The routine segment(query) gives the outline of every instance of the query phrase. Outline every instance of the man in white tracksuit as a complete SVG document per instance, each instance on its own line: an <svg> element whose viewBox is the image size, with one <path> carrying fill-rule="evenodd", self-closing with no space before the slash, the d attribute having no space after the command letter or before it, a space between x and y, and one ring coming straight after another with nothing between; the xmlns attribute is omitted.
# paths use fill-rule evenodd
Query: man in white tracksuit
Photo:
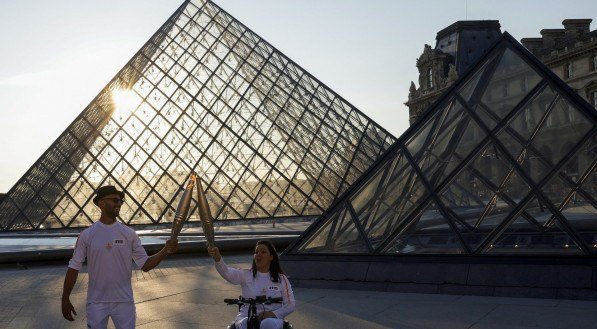
<svg viewBox="0 0 597 329"><path fill-rule="evenodd" d="M76 243L73 256L69 263L68 269L65 277L62 299L62 313L65 319L74 321L73 315L77 314L69 298L84 260L87 259L89 281L86 308L88 328L107 328L108 320L111 316L116 328L135 328L136 314L131 283L132 269L132 259L144 271L149 271L159 264L169 254L177 251L177 240L167 240L165 247L149 258L141 243L140 239L134 230L116 220L124 200L124 192L118 190L113 186L103 186L97 190L93 201L101 210L101 219L80 233Z"/></svg>

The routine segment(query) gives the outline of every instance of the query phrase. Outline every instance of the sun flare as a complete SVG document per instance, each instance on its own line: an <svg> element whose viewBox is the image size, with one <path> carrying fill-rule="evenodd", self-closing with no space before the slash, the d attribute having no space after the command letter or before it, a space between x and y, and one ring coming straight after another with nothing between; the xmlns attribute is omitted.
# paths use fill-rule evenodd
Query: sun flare
<svg viewBox="0 0 597 329"><path fill-rule="evenodd" d="M122 117L130 115L138 106L141 102L140 98L133 90L127 89L117 89L112 92L112 98L115 106L115 110L114 115L117 117Z"/></svg>

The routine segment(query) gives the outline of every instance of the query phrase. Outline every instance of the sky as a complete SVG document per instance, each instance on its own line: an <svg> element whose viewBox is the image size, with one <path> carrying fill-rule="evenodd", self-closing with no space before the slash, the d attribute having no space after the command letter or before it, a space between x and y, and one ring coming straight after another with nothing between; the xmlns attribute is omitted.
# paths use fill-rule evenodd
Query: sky
<svg viewBox="0 0 597 329"><path fill-rule="evenodd" d="M507 31L519 40L525 37L540 37L540 29L562 28L561 21L567 18L590 18L594 20L592 30L597 29L597 0L500 0L366 0L214 0L217 4L371 118L397 137L408 128L408 109L403 103L407 100L410 81L419 81L416 60L421 54L425 44L435 45L435 37L438 31L459 20L499 20L503 31ZM0 141L0 193L6 193L152 35L184 1L180 0L0 0Z"/></svg>

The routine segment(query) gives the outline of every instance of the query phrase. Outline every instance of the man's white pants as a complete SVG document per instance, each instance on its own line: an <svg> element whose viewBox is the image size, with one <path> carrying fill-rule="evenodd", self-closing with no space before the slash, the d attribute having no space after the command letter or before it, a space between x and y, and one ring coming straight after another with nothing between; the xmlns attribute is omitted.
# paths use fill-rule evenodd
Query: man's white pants
<svg viewBox="0 0 597 329"><path fill-rule="evenodd" d="M87 313L87 327L91 329L106 329L108 324L108 319L111 317L116 329L135 329L136 311L134 302L116 302L114 303L87 303L86 309Z"/></svg>
<svg viewBox="0 0 597 329"><path fill-rule="evenodd" d="M265 318L267 319L263 319L260 323L260 329L282 329L285 322L281 319L275 318ZM245 318L239 319L235 321L235 323L236 329L246 329L247 327L247 323L248 319L246 316Z"/></svg>

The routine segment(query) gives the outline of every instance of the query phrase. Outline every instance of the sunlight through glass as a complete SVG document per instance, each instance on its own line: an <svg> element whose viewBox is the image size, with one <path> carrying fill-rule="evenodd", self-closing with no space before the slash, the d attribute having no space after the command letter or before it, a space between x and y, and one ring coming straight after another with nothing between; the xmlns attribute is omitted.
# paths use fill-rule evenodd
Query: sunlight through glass
<svg viewBox="0 0 597 329"><path fill-rule="evenodd" d="M124 117L128 117L139 105L141 103L141 99L133 90L127 89L117 89L112 92L112 97L115 107L114 117L120 120Z"/></svg>

